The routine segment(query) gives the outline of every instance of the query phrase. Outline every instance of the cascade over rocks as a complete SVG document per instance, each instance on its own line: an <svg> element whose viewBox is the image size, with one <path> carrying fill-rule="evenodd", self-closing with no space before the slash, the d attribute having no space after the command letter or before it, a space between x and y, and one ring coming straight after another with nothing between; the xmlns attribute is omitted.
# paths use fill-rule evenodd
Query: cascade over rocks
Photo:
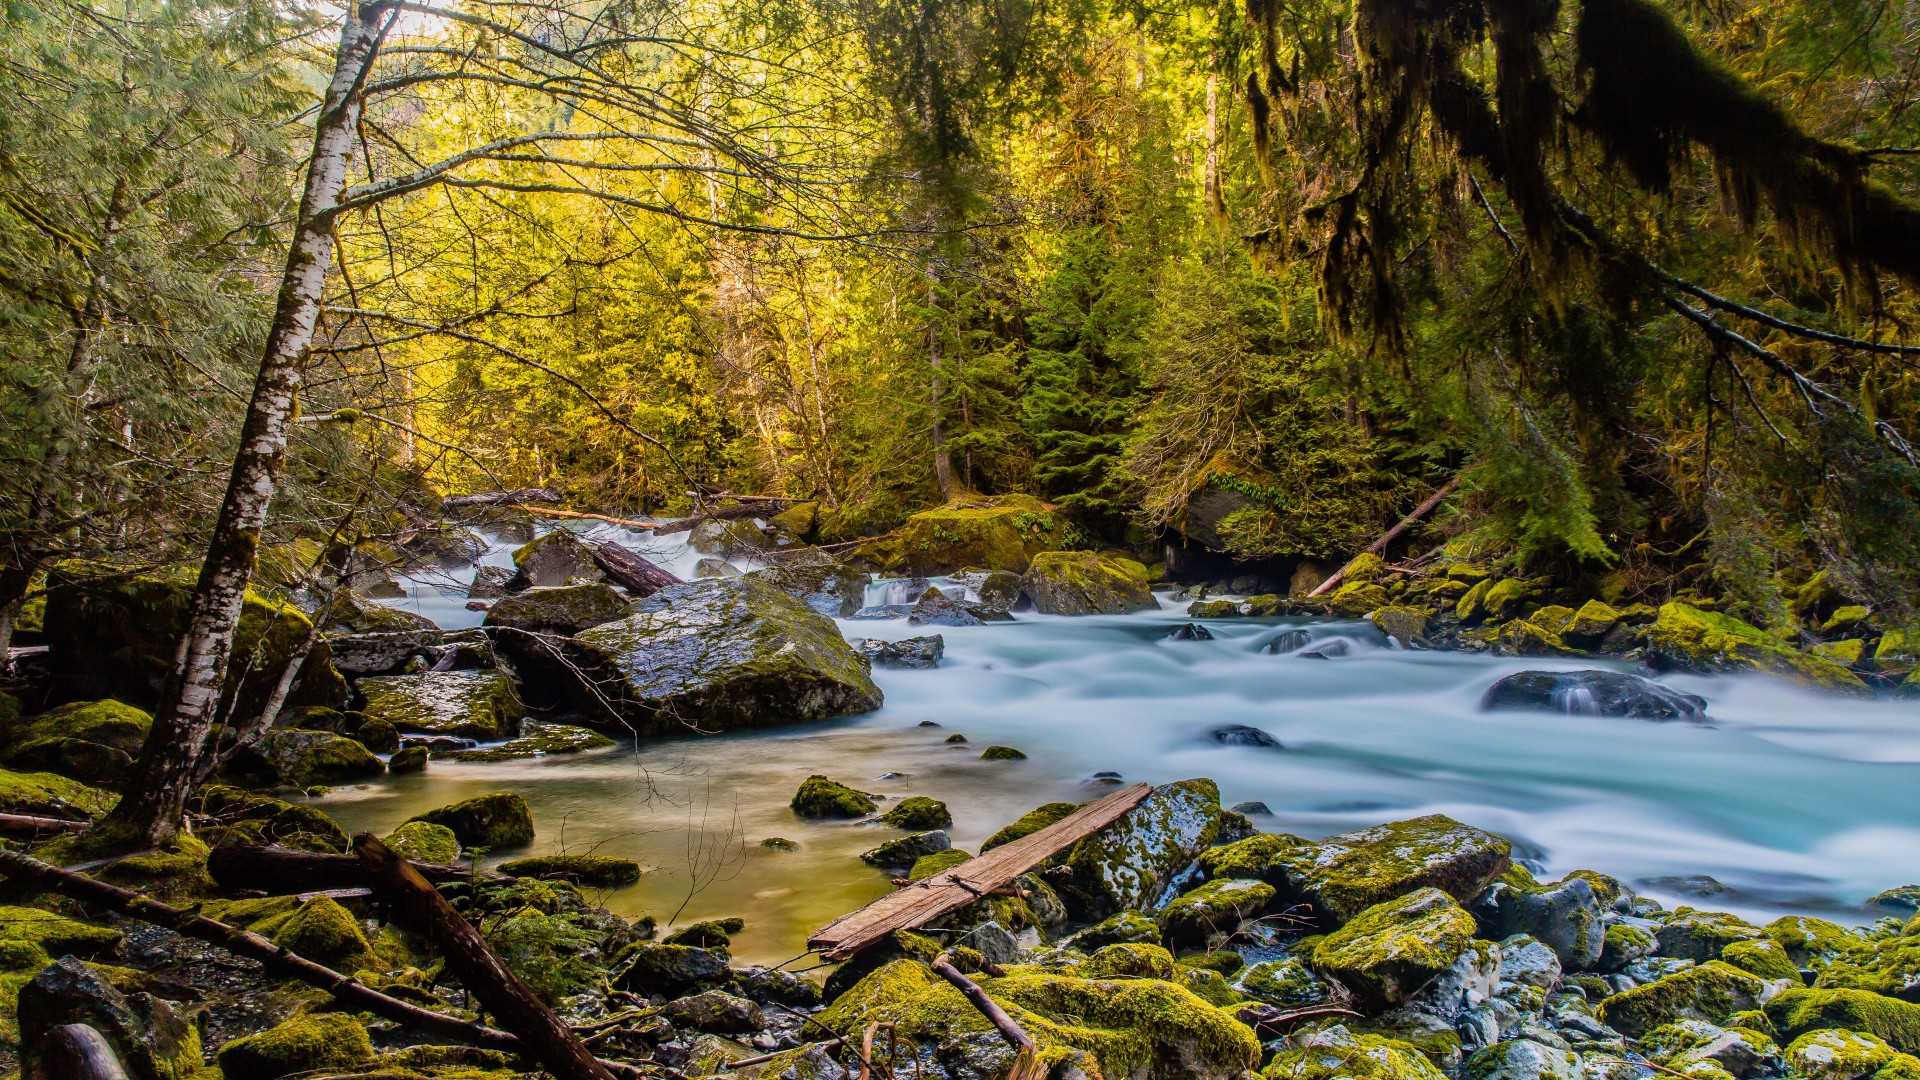
<svg viewBox="0 0 1920 1080"><path fill-rule="evenodd" d="M850 646L874 666L903 669L929 669L938 667L944 653L944 637L936 635L911 637L892 641L862 638L849 640Z"/></svg>
<svg viewBox="0 0 1920 1080"><path fill-rule="evenodd" d="M1042 614L1071 615L1118 614L1158 608L1146 581L1122 562L1090 552L1056 551L1036 555L1021 581L1023 589L1032 598L1035 611Z"/></svg>

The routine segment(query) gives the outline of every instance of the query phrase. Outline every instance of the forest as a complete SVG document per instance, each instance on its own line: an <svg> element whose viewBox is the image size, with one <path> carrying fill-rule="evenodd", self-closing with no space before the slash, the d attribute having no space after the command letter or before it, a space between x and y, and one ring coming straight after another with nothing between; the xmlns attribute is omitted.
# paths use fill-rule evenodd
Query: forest
<svg viewBox="0 0 1920 1080"><path fill-rule="evenodd" d="M1911 711L1920 686L1920 6L1882 0L11 0L0 12L0 1073L30 1080L711 1076L1305 1080L1913 1080L1920 1075L1920 777ZM1523 734L1483 726L1516 709L1544 725Z"/></svg>

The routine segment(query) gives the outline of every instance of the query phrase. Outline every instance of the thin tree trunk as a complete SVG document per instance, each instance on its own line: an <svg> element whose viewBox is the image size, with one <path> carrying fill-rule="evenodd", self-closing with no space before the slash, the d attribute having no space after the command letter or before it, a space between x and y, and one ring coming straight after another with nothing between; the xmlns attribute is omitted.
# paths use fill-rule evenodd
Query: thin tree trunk
<svg viewBox="0 0 1920 1080"><path fill-rule="evenodd" d="M928 324L928 343L931 372L932 421L931 434L936 479L943 499L952 499L956 493L951 455L946 446L946 433L943 418L945 388L943 374L943 361L940 344L940 323L937 315ZM939 280L937 272L929 272L929 308L936 312L940 311Z"/></svg>
<svg viewBox="0 0 1920 1080"><path fill-rule="evenodd" d="M123 798L98 830L108 843L158 848L172 842L216 720L249 579L255 567L260 532L277 489L298 390L320 313L328 267L333 255L333 227L359 124L365 76L375 57L388 7L360 6L344 18L335 71L317 119L306 184L276 305L225 496L189 607L188 629L152 726Z"/></svg>

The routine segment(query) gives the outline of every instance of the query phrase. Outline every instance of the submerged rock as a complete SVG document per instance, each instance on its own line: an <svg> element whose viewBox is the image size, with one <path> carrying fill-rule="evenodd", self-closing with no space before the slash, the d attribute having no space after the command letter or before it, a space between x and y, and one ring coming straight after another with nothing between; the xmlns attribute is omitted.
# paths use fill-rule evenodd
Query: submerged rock
<svg viewBox="0 0 1920 1080"><path fill-rule="evenodd" d="M557 665L551 653L517 635L502 636L501 645L512 647L524 671L542 673L573 689L582 709L598 715L609 703L638 735L688 730L724 730L817 720L869 711L882 705L882 694L870 677L866 661L852 650L831 620L762 582L744 578L730 581L710 580L667 586L633 606L631 615L552 643L571 663ZM591 691L580 680L592 680Z"/></svg>
<svg viewBox="0 0 1920 1080"><path fill-rule="evenodd" d="M526 711L509 676L498 670L433 672L413 675L367 677L359 681L359 692L365 700L361 710L369 719L387 722L398 732L448 736L486 741L517 735Z"/></svg>
<svg viewBox="0 0 1920 1080"><path fill-rule="evenodd" d="M911 796L901 801L880 818L883 823L905 829L938 829L950 827L953 823L951 812L944 802L923 796Z"/></svg>
<svg viewBox="0 0 1920 1080"><path fill-rule="evenodd" d="M1569 714L1665 720L1704 720L1707 701L1695 695L1682 693L1639 676L1603 670L1582 670L1569 672L1525 671L1504 677L1487 690L1480 703L1483 710L1538 710Z"/></svg>
<svg viewBox="0 0 1920 1080"><path fill-rule="evenodd" d="M529 722L524 725L524 735L498 745L435 752L434 757L463 762L496 762L584 752L609 748L618 744L614 740L590 729L567 725Z"/></svg>
<svg viewBox="0 0 1920 1080"><path fill-rule="evenodd" d="M1351 651L1351 645L1346 639L1335 638L1299 650L1291 654L1296 658L1303 659L1326 660L1348 656Z"/></svg>
<svg viewBox="0 0 1920 1080"><path fill-rule="evenodd" d="M963 586L974 603L988 610L1005 613L1013 611L1021 599L1021 579L1019 574L999 570L989 571L973 570L953 574L950 579Z"/></svg>
<svg viewBox="0 0 1920 1080"><path fill-rule="evenodd" d="M1312 640L1310 632L1303 629L1289 629L1282 632L1271 639L1262 647L1262 652L1271 655L1293 653L1308 646Z"/></svg>
<svg viewBox="0 0 1920 1080"><path fill-rule="evenodd" d="M796 815L805 818L860 818L872 813L877 807L871 796L821 775L813 775L803 782L789 805Z"/></svg>
<svg viewBox="0 0 1920 1080"><path fill-rule="evenodd" d="M1193 641L1214 640L1214 635L1205 627L1196 623L1186 623L1163 635L1163 640L1174 641Z"/></svg>
<svg viewBox="0 0 1920 1080"><path fill-rule="evenodd" d="M760 581L803 602L813 610L829 617L848 617L856 613L863 605L868 576L864 573L837 561L808 565L781 565L751 572L745 577Z"/></svg>
<svg viewBox="0 0 1920 1080"><path fill-rule="evenodd" d="M529 632L568 635L621 618L629 604L628 599L608 585L598 582L580 584L530 588L499 600L487 612L483 624L490 627L507 627Z"/></svg>
<svg viewBox="0 0 1920 1080"><path fill-rule="evenodd" d="M850 639L849 644L872 664L881 667L901 669L929 669L938 667L944 654L944 639L940 634L888 641L877 639Z"/></svg>
<svg viewBox="0 0 1920 1080"><path fill-rule="evenodd" d="M1023 590L1032 598L1036 613L1061 615L1121 614L1158 608L1146 580L1120 561L1089 552L1054 551L1036 555L1022 580Z"/></svg>

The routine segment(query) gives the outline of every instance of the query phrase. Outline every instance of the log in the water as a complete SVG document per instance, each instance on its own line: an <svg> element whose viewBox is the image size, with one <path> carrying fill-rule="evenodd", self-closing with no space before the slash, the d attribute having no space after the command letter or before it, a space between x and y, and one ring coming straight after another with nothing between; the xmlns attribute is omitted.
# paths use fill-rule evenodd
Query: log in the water
<svg viewBox="0 0 1920 1080"><path fill-rule="evenodd" d="M596 565L615 583L625 588L635 597L646 597L669 585L682 584L682 579L619 544L610 541L593 545L593 558Z"/></svg>
<svg viewBox="0 0 1920 1080"><path fill-rule="evenodd" d="M354 851L376 894L401 922L423 933L446 954L447 962L462 984L496 1020L523 1040L530 1055L558 1080L613 1080L612 1075L570 1028L503 964L478 933L410 862L392 851L371 833L358 833L353 840Z"/></svg>
<svg viewBox="0 0 1920 1080"><path fill-rule="evenodd" d="M208 871L217 883L228 890L257 889L272 893L317 893L331 890L367 888L370 884L358 858L353 855L306 852L275 845L232 844L213 847L208 860ZM417 863L413 864L430 882L441 883L469 880L476 871L466 866Z"/></svg>
<svg viewBox="0 0 1920 1080"><path fill-rule="evenodd" d="M826 960L842 960L897 930L910 930L1005 887L1048 858L1114 822L1148 796L1151 786L1138 782L1082 807L1050 826L996 848L947 871L907 885L861 909L838 919L808 938L808 946Z"/></svg>
<svg viewBox="0 0 1920 1080"><path fill-rule="evenodd" d="M528 503L559 503L565 500L561 493L551 488L528 488L506 491L486 492L446 497L442 503L443 510L450 511L478 508L487 508Z"/></svg>
<svg viewBox="0 0 1920 1080"><path fill-rule="evenodd" d="M38 1066L28 1080L129 1080L127 1074L109 1042L92 1026L77 1023L58 1026L47 1032L38 1056Z"/></svg>

